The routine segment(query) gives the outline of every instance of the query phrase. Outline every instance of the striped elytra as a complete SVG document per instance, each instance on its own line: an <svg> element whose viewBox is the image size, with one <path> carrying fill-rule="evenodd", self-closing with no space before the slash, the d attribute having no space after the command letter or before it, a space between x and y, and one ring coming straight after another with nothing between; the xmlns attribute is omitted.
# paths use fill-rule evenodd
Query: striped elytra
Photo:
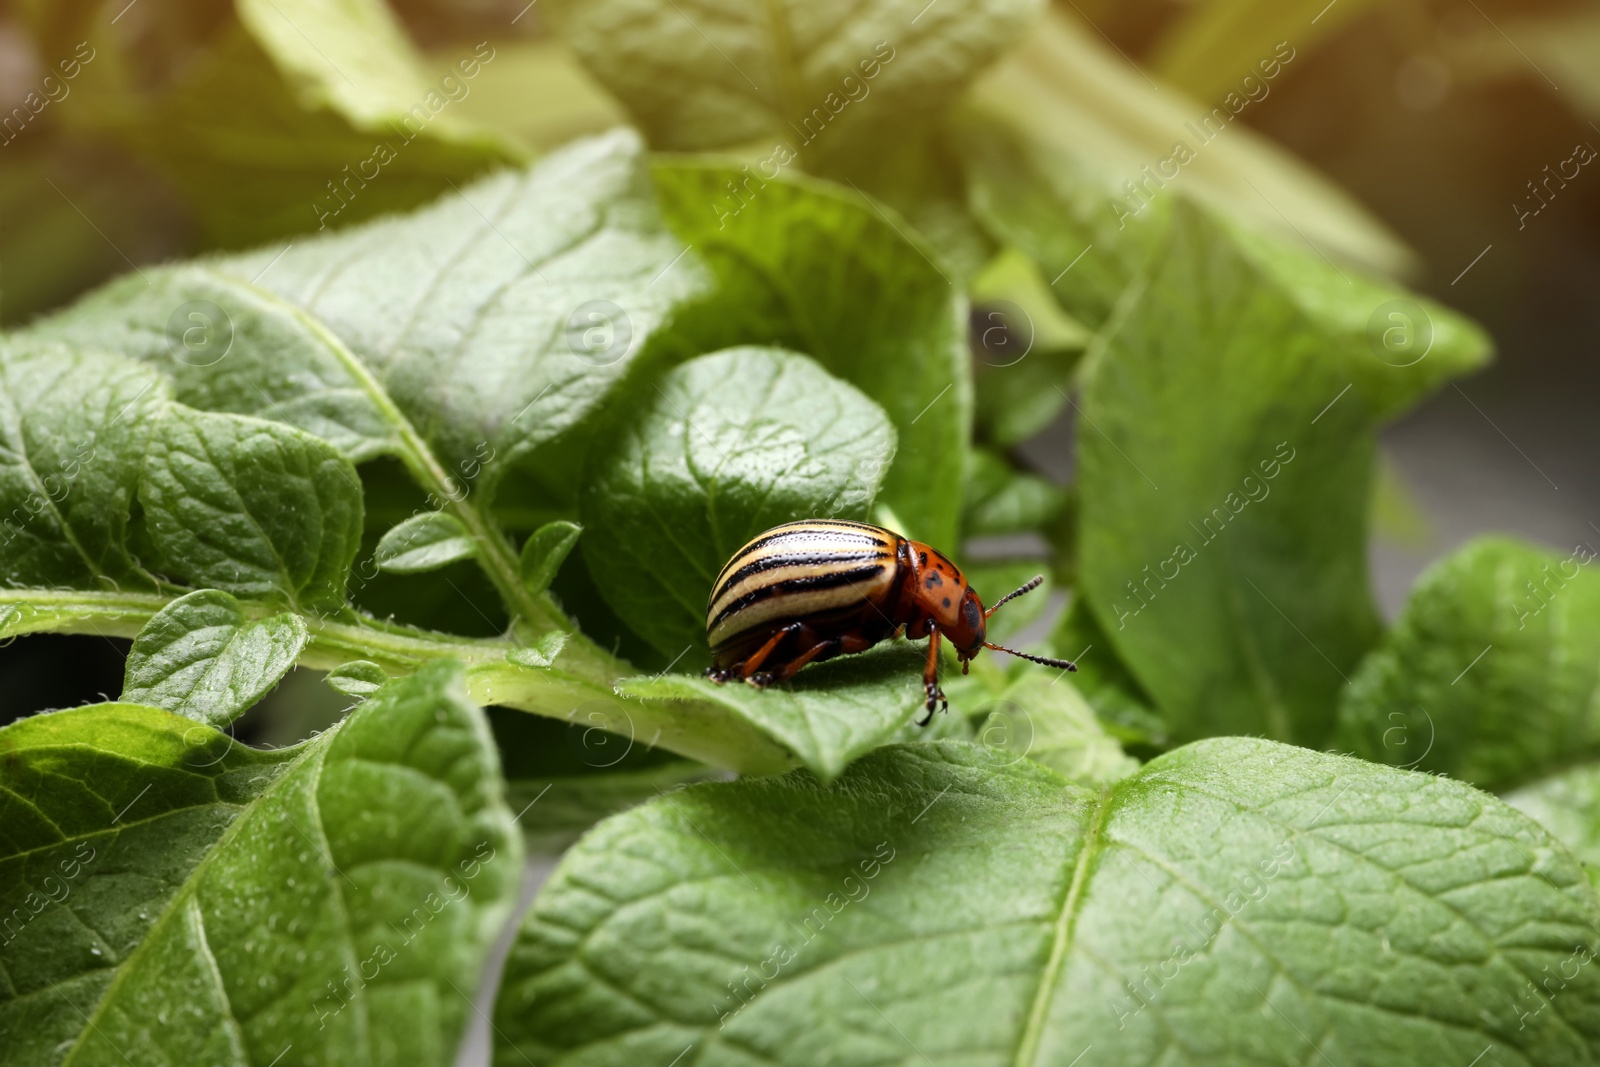
<svg viewBox="0 0 1600 1067"><path fill-rule="evenodd" d="M718 576L709 600L707 618L708 639L714 651L755 630L765 630L773 620L823 614L881 598L896 578L898 534L865 524L834 520L813 520L786 524L763 533L735 553Z"/></svg>
<svg viewBox="0 0 1600 1067"><path fill-rule="evenodd" d="M965 672L967 661L985 647L1003 650L1042 663L1074 671L1070 662L1020 653L986 642L986 619L990 614L956 565L936 549L877 526L844 520L814 519L787 523L763 532L734 553L714 581L707 608L707 631L714 664L706 674L718 682L738 678L760 687L788 679L809 663L864 650L889 637L931 638L924 677L928 717L945 701L936 679L940 636L949 637ZM995 607L1038 586L1040 577L995 603Z"/></svg>

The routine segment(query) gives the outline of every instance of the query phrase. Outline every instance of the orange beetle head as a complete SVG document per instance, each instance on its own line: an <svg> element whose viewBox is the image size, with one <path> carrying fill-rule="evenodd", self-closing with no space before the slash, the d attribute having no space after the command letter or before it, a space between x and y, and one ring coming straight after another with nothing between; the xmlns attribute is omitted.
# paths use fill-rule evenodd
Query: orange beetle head
<svg viewBox="0 0 1600 1067"><path fill-rule="evenodd" d="M949 622L941 622L940 630L954 645L962 659L970 659L982 650L986 642L986 613L978 594L969 585L949 616Z"/></svg>

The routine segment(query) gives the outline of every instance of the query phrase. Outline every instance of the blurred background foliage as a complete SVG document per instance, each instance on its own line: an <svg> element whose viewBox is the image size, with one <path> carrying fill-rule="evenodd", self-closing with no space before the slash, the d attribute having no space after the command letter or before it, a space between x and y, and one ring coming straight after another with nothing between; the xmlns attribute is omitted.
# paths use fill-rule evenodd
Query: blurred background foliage
<svg viewBox="0 0 1600 1067"><path fill-rule="evenodd" d="M1284 40L1294 57L1185 173L1184 190L1243 224L1301 237L1367 269L1399 277L1484 323L1499 343L1500 362L1466 386L1449 388L1389 430L1376 496L1374 566L1380 604L1392 614L1421 566L1482 529L1502 529L1559 545L1588 534L1600 428L1585 407L1600 379L1588 339L1600 334L1600 179L1584 171L1547 204L1531 188L1581 143L1600 144L1600 8L1566 0L1064 0L993 67L1007 41L971 43L971 88L958 99L926 99L909 124L900 109L891 152L864 117L800 157L799 166L874 195L908 218L972 295L978 445L966 506L968 536L1029 525L1059 543L1072 530L1072 407L1047 385L1072 369L1093 332L1055 307L1047 284L1022 257L997 249L969 215L963 181L977 169L1005 167L1006 123L1028 122L1056 165L1122 175L1171 153L1172 128L1217 106ZM785 107L732 85L697 125L694 102L660 114L649 110L648 77L608 52L604 6L518 0L342 0L235 0L230 5L181 0L9 0L0 12L0 319L17 325L130 268L209 250L248 247L421 204L489 169L526 162L575 137L639 116L656 148L734 151L754 162L768 154ZM115 688L121 652L107 643L103 665L67 639L34 639L26 656L0 657L0 684L50 704L70 704ZM1024 373L987 373L1010 364L1010 319L996 308L1027 310L1032 357ZM707 128L740 131L740 144L708 143ZM1022 19L1027 3L991 5ZM916 78L882 84L912 94ZM700 43L685 32L687 63Z"/></svg>

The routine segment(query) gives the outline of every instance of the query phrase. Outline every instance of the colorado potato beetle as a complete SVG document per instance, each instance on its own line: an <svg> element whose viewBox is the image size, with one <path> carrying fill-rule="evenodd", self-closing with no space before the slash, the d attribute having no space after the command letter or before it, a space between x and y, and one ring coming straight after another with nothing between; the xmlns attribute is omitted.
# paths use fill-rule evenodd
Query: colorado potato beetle
<svg viewBox="0 0 1600 1067"><path fill-rule="evenodd" d="M807 664L867 649L901 632L910 639L930 638L923 675L927 713L918 723L927 726L936 708L949 706L938 683L938 658L941 636L952 641L965 674L968 661L986 647L1048 666L1075 671L1072 661L1030 655L986 641L986 619L1005 603L1040 586L1039 575L986 608L961 572L942 552L878 526L842 520L806 520L775 526L756 537L734 554L716 578L708 601L707 630L714 664L705 674L718 683L738 679L762 687L789 679Z"/></svg>

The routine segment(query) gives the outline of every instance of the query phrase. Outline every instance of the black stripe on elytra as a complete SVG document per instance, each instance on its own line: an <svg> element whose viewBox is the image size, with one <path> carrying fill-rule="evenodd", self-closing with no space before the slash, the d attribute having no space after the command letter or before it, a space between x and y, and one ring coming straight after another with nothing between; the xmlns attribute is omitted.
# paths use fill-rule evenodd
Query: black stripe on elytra
<svg viewBox="0 0 1600 1067"><path fill-rule="evenodd" d="M809 522L780 527L747 544L727 563L719 574L717 584L719 588L723 583L721 578L742 561L757 551L785 538L793 538L803 542L807 540L822 540L829 544L888 547L892 542L881 538L866 537L852 533L838 533L825 529L815 529L818 524ZM859 524L860 528L874 531L889 536L878 528Z"/></svg>
<svg viewBox="0 0 1600 1067"><path fill-rule="evenodd" d="M875 551L867 550L847 553L828 553L822 552L782 554L774 554L757 560L741 568L720 582L710 598L710 603L714 603L729 589L749 577L774 569L793 566L820 566L825 564L887 562L889 554L883 550Z"/></svg>
<svg viewBox="0 0 1600 1067"><path fill-rule="evenodd" d="M882 563L847 571L838 571L825 574L799 577L778 582L753 590L729 604L709 622L708 631L713 630L728 618L756 604L772 598L791 594L836 588L864 583L880 575L886 569Z"/></svg>

